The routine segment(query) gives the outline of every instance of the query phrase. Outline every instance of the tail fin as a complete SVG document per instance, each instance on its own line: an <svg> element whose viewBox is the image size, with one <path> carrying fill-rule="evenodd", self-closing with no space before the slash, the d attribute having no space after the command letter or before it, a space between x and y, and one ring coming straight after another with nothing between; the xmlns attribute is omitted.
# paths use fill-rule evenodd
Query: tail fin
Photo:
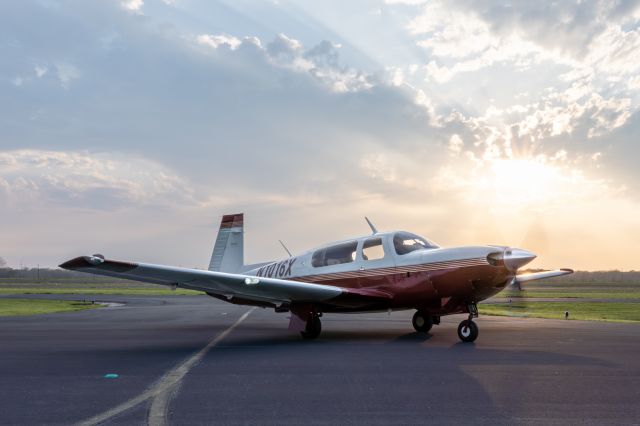
<svg viewBox="0 0 640 426"><path fill-rule="evenodd" d="M244 262L244 236L243 213L238 214L224 215L221 222L208 269L212 271L226 272L233 273L238 272L242 269Z"/></svg>

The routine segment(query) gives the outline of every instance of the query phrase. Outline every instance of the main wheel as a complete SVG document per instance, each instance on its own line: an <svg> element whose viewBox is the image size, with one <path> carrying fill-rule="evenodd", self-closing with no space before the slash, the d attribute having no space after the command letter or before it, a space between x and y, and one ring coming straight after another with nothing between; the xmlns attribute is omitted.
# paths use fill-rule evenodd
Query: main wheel
<svg viewBox="0 0 640 426"><path fill-rule="evenodd" d="M314 314L309 317L309 318L306 324L305 330L300 332L302 337L305 339L316 339L320 335L321 331L321 321L318 315Z"/></svg>
<svg viewBox="0 0 640 426"><path fill-rule="evenodd" d="M476 340L478 336L478 326L473 321L469 320L464 320L459 324L458 329L458 335L460 339L464 342L472 342Z"/></svg>
<svg viewBox="0 0 640 426"><path fill-rule="evenodd" d="M418 310L414 315L412 320L412 324L414 328L417 332L428 332L432 328L433 324L433 319L431 315L422 311Z"/></svg>

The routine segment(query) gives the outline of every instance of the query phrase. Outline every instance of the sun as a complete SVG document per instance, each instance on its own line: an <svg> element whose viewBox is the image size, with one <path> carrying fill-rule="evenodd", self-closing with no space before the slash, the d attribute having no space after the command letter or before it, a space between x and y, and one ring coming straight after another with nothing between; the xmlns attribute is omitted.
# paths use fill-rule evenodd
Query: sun
<svg viewBox="0 0 640 426"><path fill-rule="evenodd" d="M495 159L491 163L486 175L487 182L492 188L496 201L500 204L517 205L515 206L535 205L547 202L556 197L558 191L563 191L567 180L559 168L542 160L532 159Z"/></svg>

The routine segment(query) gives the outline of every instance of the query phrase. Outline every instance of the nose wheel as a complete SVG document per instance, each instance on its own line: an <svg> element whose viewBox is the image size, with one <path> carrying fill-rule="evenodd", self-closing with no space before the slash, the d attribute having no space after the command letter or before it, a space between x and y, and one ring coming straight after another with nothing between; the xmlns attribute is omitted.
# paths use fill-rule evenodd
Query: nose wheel
<svg viewBox="0 0 640 426"><path fill-rule="evenodd" d="M476 340L478 336L478 327L474 321L470 320L464 320L459 324L458 329L458 335L461 341L466 342L472 342Z"/></svg>
<svg viewBox="0 0 640 426"><path fill-rule="evenodd" d="M477 304L473 303L468 305L469 316L468 319L463 321L459 324L457 332L459 337L461 341L466 342L472 342L476 340L479 332L477 324L472 319L478 316Z"/></svg>

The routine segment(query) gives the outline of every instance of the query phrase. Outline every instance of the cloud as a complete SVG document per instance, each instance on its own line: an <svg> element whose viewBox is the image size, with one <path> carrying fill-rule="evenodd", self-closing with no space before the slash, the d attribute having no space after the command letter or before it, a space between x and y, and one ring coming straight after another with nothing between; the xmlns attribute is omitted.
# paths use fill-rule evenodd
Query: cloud
<svg viewBox="0 0 640 426"><path fill-rule="evenodd" d="M637 0L618 2L611 2L603 0L595 0L575 2L537 3L522 1L505 3L487 0L478 2L466 2L473 12L490 25L493 32L502 36L518 32L525 39L533 42L547 50L552 51L558 49L560 53L578 59L587 55L593 47L593 43L612 28L625 26L638 20L637 12L640 4Z"/></svg>
<svg viewBox="0 0 640 426"><path fill-rule="evenodd" d="M304 57L313 61L316 65L320 66L336 68L339 67L339 54L338 50L342 46L339 44L333 43L327 40L324 40L304 53Z"/></svg>
<svg viewBox="0 0 640 426"><path fill-rule="evenodd" d="M34 208L41 208L51 203L76 208L92 210L117 210L128 205L168 205L175 202L192 203L191 192L185 182L162 166L141 158L103 153L91 154L87 152L71 152L35 150L16 150L14 151L0 151L0 184L5 205Z"/></svg>
<svg viewBox="0 0 640 426"><path fill-rule="evenodd" d="M79 79L81 76L80 70L74 65L70 63L61 62L56 64L57 76L63 88L68 88L70 84L73 80Z"/></svg>
<svg viewBox="0 0 640 426"><path fill-rule="evenodd" d="M525 2L505 3L492 0L460 3L439 0L423 4L421 13L410 20L407 26L408 31L416 37L416 43L429 51L431 58L427 70L436 82L446 82L459 73L471 72L497 64L506 62L525 69L547 61L596 75L611 74L618 76L639 72L640 33L637 27L639 2L635 1L619 2L596 1L574 2L557 2L550 5L545 2Z"/></svg>
<svg viewBox="0 0 640 426"><path fill-rule="evenodd" d="M138 12L141 10L144 4L144 0L121 0L120 5L125 9L129 11Z"/></svg>
<svg viewBox="0 0 640 426"><path fill-rule="evenodd" d="M223 45L224 45L233 50L239 48L237 47L241 44L241 40L235 37L222 34L223 35L216 35L202 34L196 37L196 42L200 44L208 46L212 48L216 49Z"/></svg>
<svg viewBox="0 0 640 426"><path fill-rule="evenodd" d="M44 66L35 66L34 68L34 72L35 72L37 77L40 78L41 78L48 72L48 68Z"/></svg>
<svg viewBox="0 0 640 426"><path fill-rule="evenodd" d="M270 56L276 58L279 56L283 56L290 61L294 59L303 48L301 42L289 37L281 33L276 36L276 38L267 45L267 51Z"/></svg>

